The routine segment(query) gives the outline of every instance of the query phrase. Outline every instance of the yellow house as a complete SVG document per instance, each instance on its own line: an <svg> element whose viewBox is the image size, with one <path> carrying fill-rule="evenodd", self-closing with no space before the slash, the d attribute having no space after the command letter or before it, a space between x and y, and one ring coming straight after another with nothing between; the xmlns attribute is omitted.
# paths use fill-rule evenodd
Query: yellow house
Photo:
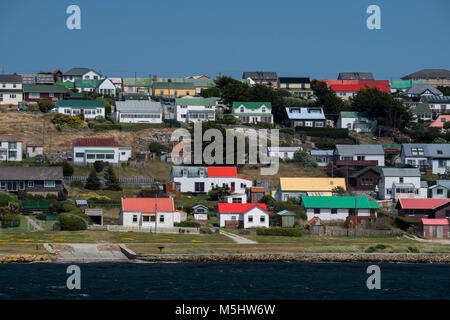
<svg viewBox="0 0 450 320"><path fill-rule="evenodd" d="M22 77L18 75L12 74L11 75L7 74L2 74L0 77L0 106L13 106L17 107L19 103L23 101L22 81Z"/></svg>
<svg viewBox="0 0 450 320"><path fill-rule="evenodd" d="M310 177L281 177L278 190L276 196L277 200L285 201L291 198L299 198L302 196L331 196L334 188L339 187L346 191L346 183L345 178Z"/></svg>
<svg viewBox="0 0 450 320"><path fill-rule="evenodd" d="M153 96L174 97L179 98L187 95L190 96L196 96L196 88L193 83L173 82L153 82Z"/></svg>
<svg viewBox="0 0 450 320"><path fill-rule="evenodd" d="M286 90L290 92L290 93L299 97L307 98L313 95L313 91L311 87L310 79L306 77L278 77L278 88Z"/></svg>

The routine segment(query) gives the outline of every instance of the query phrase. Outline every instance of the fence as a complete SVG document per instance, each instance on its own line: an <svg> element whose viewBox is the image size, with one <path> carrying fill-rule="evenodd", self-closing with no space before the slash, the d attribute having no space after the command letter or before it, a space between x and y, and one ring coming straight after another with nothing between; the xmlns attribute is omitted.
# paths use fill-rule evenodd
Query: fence
<svg viewBox="0 0 450 320"><path fill-rule="evenodd" d="M121 184L138 185L151 185L155 182L153 178L120 178L118 179ZM65 180L70 182L75 181L79 181L84 182L87 180L87 176L65 176L64 179ZM105 181L102 177L98 177L101 183L105 183Z"/></svg>
<svg viewBox="0 0 450 320"><path fill-rule="evenodd" d="M404 232L400 230L377 230L365 229L333 230L326 230L326 236L337 237L396 237L403 236Z"/></svg>
<svg viewBox="0 0 450 320"><path fill-rule="evenodd" d="M137 232L165 233L184 233L199 234L201 228L175 227L157 227L156 232L154 227L149 227L132 226L114 225L102 225L104 226L96 225L89 225L88 228L90 230L114 231L119 231L126 232L130 231ZM216 233L216 229L211 232ZM210 228L213 229L215 228Z"/></svg>

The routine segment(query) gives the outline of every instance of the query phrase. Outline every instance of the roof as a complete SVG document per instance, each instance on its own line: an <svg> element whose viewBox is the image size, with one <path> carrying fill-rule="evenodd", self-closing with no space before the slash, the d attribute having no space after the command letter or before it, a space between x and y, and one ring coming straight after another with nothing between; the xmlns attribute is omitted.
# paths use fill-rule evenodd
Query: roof
<svg viewBox="0 0 450 320"><path fill-rule="evenodd" d="M160 102L144 100L129 100L127 101L116 101L116 105L115 110L120 112L143 113L161 113L162 111L162 106Z"/></svg>
<svg viewBox="0 0 450 320"><path fill-rule="evenodd" d="M249 109L253 109L253 110L261 108L264 104L268 109L272 109L272 106L270 102L244 102L237 101L233 102L233 109L237 109L238 108L242 105L246 107L245 108Z"/></svg>
<svg viewBox="0 0 450 320"><path fill-rule="evenodd" d="M370 72L340 72L337 79L340 80L374 80L373 74Z"/></svg>
<svg viewBox="0 0 450 320"><path fill-rule="evenodd" d="M153 82L151 78L123 78L122 81L122 85L125 87L146 87L151 88Z"/></svg>
<svg viewBox="0 0 450 320"><path fill-rule="evenodd" d="M193 82L154 82L153 85L153 89L169 89L174 90L179 89L177 90L188 89L195 89L196 87Z"/></svg>
<svg viewBox="0 0 450 320"><path fill-rule="evenodd" d="M7 167L0 167L0 180L63 180L63 172L62 167L56 166L46 167L40 166L26 167L12 166Z"/></svg>
<svg viewBox="0 0 450 320"><path fill-rule="evenodd" d="M268 210L265 203L218 203L218 211L221 213L241 213L243 214L247 212L256 207L258 207L263 210L268 214L269 214Z"/></svg>
<svg viewBox="0 0 450 320"><path fill-rule="evenodd" d="M389 80L391 89L407 89L411 87L414 84L420 83L420 80Z"/></svg>
<svg viewBox="0 0 450 320"><path fill-rule="evenodd" d="M357 112L345 111L341 111L340 113L340 117L343 118L368 118L367 113L363 112Z"/></svg>
<svg viewBox="0 0 450 320"><path fill-rule="evenodd" d="M429 104L427 103L418 103L416 106L411 109L412 112L416 114L419 113L431 113L431 109L429 108Z"/></svg>
<svg viewBox="0 0 450 320"><path fill-rule="evenodd" d="M383 155L384 157L384 150L381 144L363 144L361 145L336 145L336 153L342 156L349 155Z"/></svg>
<svg viewBox="0 0 450 320"><path fill-rule="evenodd" d="M204 205L200 204L198 204L194 206L193 205L192 209L202 208L208 210L208 207Z"/></svg>
<svg viewBox="0 0 450 320"><path fill-rule="evenodd" d="M86 199L79 199L81 200L76 200L76 205L88 205L88 203Z"/></svg>
<svg viewBox="0 0 450 320"><path fill-rule="evenodd" d="M90 100L78 99L74 99L72 100L58 100L57 105L57 107L79 108L103 108L105 107L104 102L104 100Z"/></svg>
<svg viewBox="0 0 450 320"><path fill-rule="evenodd" d="M77 79L75 82L75 87L80 88L97 88L101 82L105 81L104 80L96 79Z"/></svg>
<svg viewBox="0 0 450 320"><path fill-rule="evenodd" d="M282 216L296 216L296 214L290 211L286 210L281 210L283 211L277 212L277 215Z"/></svg>
<svg viewBox="0 0 450 320"><path fill-rule="evenodd" d="M43 147L43 144L42 143L28 142L30 143L26 143L26 147Z"/></svg>
<svg viewBox="0 0 450 320"><path fill-rule="evenodd" d="M261 81L262 80L276 80L278 77L276 72L269 72L259 71L256 71L252 72L243 72L243 74L242 78L245 79L250 78L253 80Z"/></svg>
<svg viewBox="0 0 450 320"><path fill-rule="evenodd" d="M334 152L334 150L311 150L310 153L311 156L332 156Z"/></svg>
<svg viewBox="0 0 450 320"><path fill-rule="evenodd" d="M237 167L207 167L209 177L237 177Z"/></svg>
<svg viewBox="0 0 450 320"><path fill-rule="evenodd" d="M426 96L422 96L421 99L423 102L436 103L450 103L450 96L439 96L430 95Z"/></svg>
<svg viewBox="0 0 450 320"><path fill-rule="evenodd" d="M12 75L6 74L0 74L0 83L22 83L22 78L20 75L16 75L10 74Z"/></svg>
<svg viewBox="0 0 450 320"><path fill-rule="evenodd" d="M437 180L436 183L436 185L442 186L450 190L450 180Z"/></svg>
<svg viewBox="0 0 450 320"><path fill-rule="evenodd" d="M66 93L68 92L67 88L63 85L23 85L23 92L26 93Z"/></svg>
<svg viewBox="0 0 450 320"><path fill-rule="evenodd" d="M363 196L357 196L359 197L351 196L302 196L302 203L305 208L355 208L356 205L357 208L366 209L366 208L375 209L379 208L377 201L369 201L367 197Z"/></svg>
<svg viewBox="0 0 450 320"><path fill-rule="evenodd" d="M368 166L351 174L349 177L354 178L359 176L371 170L375 172L380 175L381 173L381 167L375 166Z"/></svg>
<svg viewBox="0 0 450 320"><path fill-rule="evenodd" d="M420 95L424 93L425 91L429 91L434 95L440 96L444 94L441 91L429 84L425 84L419 83L420 84L415 84L409 89L404 93L414 95Z"/></svg>
<svg viewBox="0 0 450 320"><path fill-rule="evenodd" d="M22 142L22 137L18 135L1 135L0 138L0 142Z"/></svg>
<svg viewBox="0 0 450 320"><path fill-rule="evenodd" d="M322 108L320 107L287 107L285 108L288 118L292 120L312 119L325 120L325 115Z"/></svg>
<svg viewBox="0 0 450 320"><path fill-rule="evenodd" d="M439 128L443 128L445 124L445 123L450 122L450 115L439 115L435 121L428 126L430 127Z"/></svg>
<svg viewBox="0 0 450 320"><path fill-rule="evenodd" d="M341 178L303 177L280 177L280 186L282 191L330 191L336 187L342 187L346 190L345 178Z"/></svg>
<svg viewBox="0 0 450 320"><path fill-rule="evenodd" d="M402 209L435 209L440 207L450 202L450 199L446 198L447 199L442 199L422 198L399 198L399 203Z"/></svg>
<svg viewBox="0 0 450 320"><path fill-rule="evenodd" d="M92 69L86 68L73 68L69 70L68 71L63 73L64 76L81 76L91 71L95 72L99 74L99 73Z"/></svg>
<svg viewBox="0 0 450 320"><path fill-rule="evenodd" d="M216 104L216 100L215 99L201 98L179 98L181 99L176 99L176 104L179 105L183 105L202 106L213 106Z"/></svg>
<svg viewBox="0 0 450 320"><path fill-rule="evenodd" d="M111 83L118 84L122 84L122 78L118 77L110 77L109 79L113 82Z"/></svg>
<svg viewBox="0 0 450 320"><path fill-rule="evenodd" d="M421 175L419 169L420 168L381 168L383 177L420 177Z"/></svg>
<svg viewBox="0 0 450 320"><path fill-rule="evenodd" d="M300 150L302 150L302 147L298 146L296 147L267 147L269 153L270 152L294 152Z"/></svg>
<svg viewBox="0 0 450 320"><path fill-rule="evenodd" d="M308 77L279 77L278 79L279 83L310 83L310 78Z"/></svg>
<svg viewBox="0 0 450 320"><path fill-rule="evenodd" d="M174 203L173 199L167 198L122 198L122 211L139 211L143 213L155 213L155 207L157 211L170 212L174 212Z"/></svg>
<svg viewBox="0 0 450 320"><path fill-rule="evenodd" d="M56 80L55 85L61 85L67 88L75 88L75 83L70 81L64 81L66 82L59 81L57 81Z"/></svg>
<svg viewBox="0 0 450 320"><path fill-rule="evenodd" d="M448 225L449 223L447 219L426 219L422 218L421 221L423 225Z"/></svg>
<svg viewBox="0 0 450 320"><path fill-rule="evenodd" d="M112 138L77 138L73 139L73 146L96 147L118 147L119 145L118 139L116 138L110 137Z"/></svg>
<svg viewBox="0 0 450 320"><path fill-rule="evenodd" d="M401 78L401 79L405 80L412 79L438 79L436 78L443 79L450 79L450 70L442 69L423 69L416 72L407 75Z"/></svg>
<svg viewBox="0 0 450 320"><path fill-rule="evenodd" d="M346 91L351 92L356 91L365 90L368 88L377 88L378 90L386 92L390 92L390 90L388 87L381 85L364 84L351 85L343 84L339 85L340 84L334 84L329 87L334 91Z"/></svg>
<svg viewBox="0 0 450 320"><path fill-rule="evenodd" d="M450 149L447 144L402 144L402 153L407 157L419 157L440 158L450 158ZM423 154L413 154L411 150L416 148L423 148Z"/></svg>

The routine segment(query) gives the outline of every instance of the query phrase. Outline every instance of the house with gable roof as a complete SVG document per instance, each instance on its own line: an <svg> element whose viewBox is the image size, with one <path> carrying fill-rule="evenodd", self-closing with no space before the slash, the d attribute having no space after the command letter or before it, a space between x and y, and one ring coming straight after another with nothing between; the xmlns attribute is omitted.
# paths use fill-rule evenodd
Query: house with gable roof
<svg viewBox="0 0 450 320"><path fill-rule="evenodd" d="M441 91L429 84L425 84L419 83L421 84L416 84L412 85L410 89L406 90L404 94L407 96L411 97L430 96L443 96L443 94Z"/></svg>
<svg viewBox="0 0 450 320"><path fill-rule="evenodd" d="M215 121L215 115L216 99L206 98L180 98L176 99L175 118L178 122L186 123L204 121Z"/></svg>
<svg viewBox="0 0 450 320"><path fill-rule="evenodd" d="M119 217L119 225L142 228L147 228L154 230L160 228L172 228L174 225L174 220L175 210L173 198L129 198L125 197L121 199L121 209Z"/></svg>
<svg viewBox="0 0 450 320"><path fill-rule="evenodd" d="M377 120L369 118L365 112L356 112L342 111L339 116L337 124L337 128L346 128L350 130L354 131L358 133L363 132L374 132L377 127Z"/></svg>
<svg viewBox="0 0 450 320"><path fill-rule="evenodd" d="M246 228L254 228L269 227L269 219L270 213L267 208L265 203L218 203L217 221L218 221L220 227Z"/></svg>
<svg viewBox="0 0 450 320"><path fill-rule="evenodd" d="M327 121L322 107L286 107L285 109L287 116L287 125L293 128L300 126L311 127L325 127Z"/></svg>
<svg viewBox="0 0 450 320"><path fill-rule="evenodd" d="M279 185L275 197L278 201L286 201L290 198L294 198L298 199L303 196L307 195L314 196L331 196L334 188L339 187L347 191L345 178L337 178L315 177L280 177Z"/></svg>
<svg viewBox="0 0 450 320"><path fill-rule="evenodd" d="M52 111L72 116L83 115L85 119L94 119L99 116L105 117L105 109L104 100L94 100L74 99L69 100L58 100L56 106Z"/></svg>
<svg viewBox="0 0 450 320"><path fill-rule="evenodd" d="M442 174L446 173L446 170L450 170L450 149L449 144L402 144L402 147L400 155L402 163L417 167L422 171L431 170L435 174Z"/></svg>
<svg viewBox="0 0 450 320"><path fill-rule="evenodd" d="M231 115L232 115L236 118L245 123L257 123L262 122L274 124L273 123L272 106L270 102L233 102L232 111Z"/></svg>
<svg viewBox="0 0 450 320"><path fill-rule="evenodd" d="M418 168L391 168L385 167L382 168L378 186L379 192L379 199L384 200L396 200L400 198L427 198L427 186L421 182L421 175Z"/></svg>
<svg viewBox="0 0 450 320"><path fill-rule="evenodd" d="M109 138L75 138L73 141L72 146L73 164L86 165L92 164L96 161L104 161L113 164L120 164L120 162L127 162L131 157L131 147L120 147L118 139L113 137Z"/></svg>
<svg viewBox="0 0 450 320"><path fill-rule="evenodd" d="M434 199L416 199L400 198L396 206L399 215L407 218L414 221L419 221L423 218L432 219L450 219L450 198Z"/></svg>
<svg viewBox="0 0 450 320"><path fill-rule="evenodd" d="M74 82L77 80L84 80L82 79L89 80L97 80L101 79L101 74L94 70L89 68L73 68L62 74L62 81L64 82L68 81L70 82Z"/></svg>
<svg viewBox="0 0 450 320"><path fill-rule="evenodd" d="M156 101L144 100L140 101L136 100L130 100L126 101L116 101L116 104L114 114L116 120L123 123L163 123L163 118L162 114L163 110L161 103Z"/></svg>

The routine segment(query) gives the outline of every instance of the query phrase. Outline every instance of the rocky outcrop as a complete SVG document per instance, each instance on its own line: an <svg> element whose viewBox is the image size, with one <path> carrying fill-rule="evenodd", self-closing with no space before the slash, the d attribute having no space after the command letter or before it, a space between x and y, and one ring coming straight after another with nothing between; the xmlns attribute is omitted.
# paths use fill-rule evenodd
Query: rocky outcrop
<svg viewBox="0 0 450 320"><path fill-rule="evenodd" d="M6 256L0 257L0 263L21 263L40 262L51 262L52 260L50 256L48 255L10 255Z"/></svg>

